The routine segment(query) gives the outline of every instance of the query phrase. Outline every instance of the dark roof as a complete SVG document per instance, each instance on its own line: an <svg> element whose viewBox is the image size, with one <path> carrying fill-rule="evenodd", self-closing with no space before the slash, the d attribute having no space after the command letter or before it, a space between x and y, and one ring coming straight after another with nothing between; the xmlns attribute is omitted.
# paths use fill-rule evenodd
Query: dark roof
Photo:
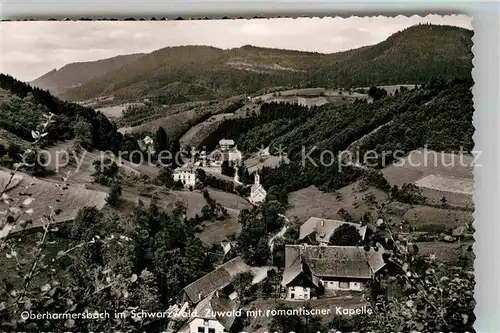
<svg viewBox="0 0 500 333"><path fill-rule="evenodd" d="M301 225L299 235L299 241L310 235L314 233L316 234L316 240L319 242L328 242L330 238L336 229L342 225L350 225L356 227L358 230L362 239L364 239L366 232L366 226L362 226L357 223L348 222L336 220L319 218L315 217L310 217L306 222Z"/></svg>
<svg viewBox="0 0 500 333"><path fill-rule="evenodd" d="M315 276L307 265L302 259L301 257L297 257L296 261L289 267L287 267L283 273L282 283L283 287L289 285L298 276L302 273L309 279L311 283L317 287L319 286L319 282L317 277Z"/></svg>
<svg viewBox="0 0 500 333"><path fill-rule="evenodd" d="M375 251L373 248L366 252L363 247L349 246L318 246L296 245L286 245L285 252L285 265L286 269L291 268L300 256L303 260L310 268L317 277L341 277L364 278L371 278L378 270L384 266L382 255L384 250Z"/></svg>
<svg viewBox="0 0 500 333"><path fill-rule="evenodd" d="M214 291L222 289L231 283L238 274L250 271L250 267L246 265L240 257L236 257L220 266L216 269L187 286L183 289L188 298L195 304L199 302Z"/></svg>

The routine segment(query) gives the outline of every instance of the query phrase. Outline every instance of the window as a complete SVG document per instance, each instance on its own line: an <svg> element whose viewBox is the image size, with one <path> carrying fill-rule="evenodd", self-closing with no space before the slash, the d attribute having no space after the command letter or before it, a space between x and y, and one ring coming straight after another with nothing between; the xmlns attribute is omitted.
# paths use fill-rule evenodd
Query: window
<svg viewBox="0 0 500 333"><path fill-rule="evenodd" d="M208 326L209 324L209 320L208 319L204 319L204 326Z"/></svg>
<svg viewBox="0 0 500 333"><path fill-rule="evenodd" d="M204 327L198 327L198 333L204 333L205 329Z"/></svg>
<svg viewBox="0 0 500 333"><path fill-rule="evenodd" d="M295 298L295 294L293 293L291 293L291 299L294 299Z"/></svg>
<svg viewBox="0 0 500 333"><path fill-rule="evenodd" d="M339 282L339 288L344 289L349 289L349 282Z"/></svg>
<svg viewBox="0 0 500 333"><path fill-rule="evenodd" d="M215 328L209 328L208 331L208 333L215 333Z"/></svg>

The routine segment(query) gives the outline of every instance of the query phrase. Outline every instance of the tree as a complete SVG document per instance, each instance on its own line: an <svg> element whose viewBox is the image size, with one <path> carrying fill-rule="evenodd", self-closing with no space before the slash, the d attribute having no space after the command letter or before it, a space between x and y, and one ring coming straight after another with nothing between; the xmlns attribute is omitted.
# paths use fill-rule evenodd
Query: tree
<svg viewBox="0 0 500 333"><path fill-rule="evenodd" d="M47 161L45 155L41 153L40 149L36 148L28 149L24 152L23 156L23 160L25 164L22 168L29 173L34 176L38 176L42 177L46 175L46 170L45 166Z"/></svg>
<svg viewBox="0 0 500 333"><path fill-rule="evenodd" d="M270 256L270 249L268 243L268 239L267 237L263 237L258 241L256 249L254 255L253 262L258 266L262 266L266 265Z"/></svg>
<svg viewBox="0 0 500 333"><path fill-rule="evenodd" d="M284 213L284 208L282 204L278 201L274 200L275 201L271 201L265 202L262 206L262 214L266 224L267 231L272 232L278 230L281 226L279 215Z"/></svg>
<svg viewBox="0 0 500 333"><path fill-rule="evenodd" d="M400 189L394 188L391 191L391 195L394 199L404 203L413 204L423 204L426 200L422 193L422 189L416 185L412 183L404 183Z"/></svg>
<svg viewBox="0 0 500 333"><path fill-rule="evenodd" d="M111 158L107 157L102 161L100 160L95 160L92 164L95 171L92 175L94 178L94 182L104 185L110 185L118 174L119 168L115 162Z"/></svg>
<svg viewBox="0 0 500 333"><path fill-rule="evenodd" d="M168 167L165 167L161 168L153 182L158 185L164 186L169 189L174 188L175 184L172 170Z"/></svg>
<svg viewBox="0 0 500 333"><path fill-rule="evenodd" d="M244 299L246 292L252 284L253 278L253 276L251 272L244 272L238 274L233 282L233 284L238 295L241 300Z"/></svg>
<svg viewBox="0 0 500 333"><path fill-rule="evenodd" d="M208 204L203 206L201 212L204 219L207 220L212 219L212 211L211 207Z"/></svg>
<svg viewBox="0 0 500 333"><path fill-rule="evenodd" d="M228 160L224 160L221 165L221 173L229 177L234 177L235 173L235 171L234 167L230 166Z"/></svg>
<svg viewBox="0 0 500 333"><path fill-rule="evenodd" d="M170 144L169 139L163 127L160 126L157 130L155 134L155 142L154 140L155 150L158 152L164 151L169 149L170 148Z"/></svg>
<svg viewBox="0 0 500 333"><path fill-rule="evenodd" d="M285 266L285 242L283 238L279 238L274 240L272 255L273 266L274 265L281 268Z"/></svg>
<svg viewBox="0 0 500 333"><path fill-rule="evenodd" d="M340 208L337 213L344 221L348 222L352 222L354 220L350 214L344 208Z"/></svg>
<svg viewBox="0 0 500 333"><path fill-rule="evenodd" d="M77 122L73 126L73 130L75 137L77 143L82 147L87 150L91 150L93 145L93 130L92 125L87 122L82 118L79 118Z"/></svg>
<svg viewBox="0 0 500 333"><path fill-rule="evenodd" d="M384 89L373 86L371 87L370 87L367 93L370 97L372 97L374 101L379 100L386 97L387 95L387 91Z"/></svg>
<svg viewBox="0 0 500 333"><path fill-rule="evenodd" d="M0 158L6 155L7 154L7 150L2 143L1 145L0 143Z"/></svg>
<svg viewBox="0 0 500 333"><path fill-rule="evenodd" d="M200 182L201 184L205 183L206 175L207 177L205 170L199 168L197 169L196 170L196 176Z"/></svg>
<svg viewBox="0 0 500 333"><path fill-rule="evenodd" d="M113 185L111 187L110 192L106 200L107 203L112 206L118 206L121 201L122 189L122 187L117 183L113 183Z"/></svg>
<svg viewBox="0 0 500 333"><path fill-rule="evenodd" d="M348 246L355 246L360 243L362 239L357 228L354 226L346 224L343 224L337 228L333 233L329 240L329 245Z"/></svg>

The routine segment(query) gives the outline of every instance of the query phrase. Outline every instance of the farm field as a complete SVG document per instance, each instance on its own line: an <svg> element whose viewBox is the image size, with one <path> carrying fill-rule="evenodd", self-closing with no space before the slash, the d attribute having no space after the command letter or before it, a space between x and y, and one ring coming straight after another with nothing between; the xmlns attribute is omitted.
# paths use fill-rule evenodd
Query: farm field
<svg viewBox="0 0 500 333"><path fill-rule="evenodd" d="M194 111L184 111L172 115L159 118L154 120L148 121L136 126L122 127L118 130L123 134L128 134L144 132L149 132L154 133L160 126L164 128L168 135L174 136L180 132L184 123L184 125L190 120L194 118L196 114Z"/></svg>
<svg viewBox="0 0 500 333"><path fill-rule="evenodd" d="M370 212L373 210L363 199L364 195L369 192L373 193L378 202L385 201L389 196L382 191L374 188L370 188L365 191L359 191L359 182L356 182L337 191L341 195L342 199L337 201L337 195L333 193L325 193L313 186L290 193L288 199L291 207L284 213L292 222L296 216L298 223L303 224L310 216L323 217L329 219L342 219L337 212L342 208L346 210L354 219L360 219L365 212Z"/></svg>
<svg viewBox="0 0 500 333"><path fill-rule="evenodd" d="M95 206L100 209L105 206L105 200L107 196L106 192L91 190L86 189L83 185L72 185L65 187L63 183L37 179L22 173L17 173L14 177L7 191L7 195L13 198L19 199L21 203L27 198L27 192L34 200L26 209L30 208L34 210L32 215L24 214L20 216L20 220L32 220L32 224L27 227L32 228L41 226L45 224L44 217L51 213L51 207L53 207L56 214L54 219L56 223L72 220L77 214L79 210L86 206ZM0 169L0 183L6 184L10 178L10 171L4 169ZM7 206L4 202L0 202L0 210L4 210ZM16 232L22 230L18 225L11 232Z"/></svg>
<svg viewBox="0 0 500 333"><path fill-rule="evenodd" d="M419 247L419 252L423 255L427 255L434 254L436 257L436 259L442 262L454 262L458 260L460 255L473 255L466 250L475 243L472 241L465 241L460 243L431 242L418 242L414 243Z"/></svg>
<svg viewBox="0 0 500 333"><path fill-rule="evenodd" d="M424 196L428 199L429 203L436 205L441 203L441 199L444 197L449 205L469 209L473 208L472 194L473 188L473 157L469 155L461 154L440 153L425 149L421 149L412 152L407 156L398 162L387 167L382 170L383 175L391 185L401 186L405 183L414 183L422 189Z"/></svg>
<svg viewBox="0 0 500 333"><path fill-rule="evenodd" d="M251 156L244 160L244 164L250 174L254 173L264 167L269 167L274 168L279 166L282 160L279 156L273 156L259 157L257 152L251 155ZM290 159L283 157L283 163L288 163Z"/></svg>
<svg viewBox="0 0 500 333"><path fill-rule="evenodd" d="M68 171L71 171L70 181L73 181L79 183L86 183L91 182L92 178L91 176L94 171L92 164L94 161L100 159L103 152L95 150L83 152L81 156L77 156L77 161L73 163L67 164L65 152L70 152L73 145L73 140L68 141L59 143L46 149L50 156L48 162L48 168L59 172L59 174L66 175ZM121 159L121 164L119 158L114 158L123 173L128 176L133 177L139 177L143 175L153 178L158 174L158 170L154 165L150 164L146 161L141 165L134 164L124 159ZM58 167L56 163L59 159L60 166ZM60 154L58 158L57 154Z"/></svg>
<svg viewBox="0 0 500 333"><path fill-rule="evenodd" d="M204 221L201 225L201 230L198 234L198 236L204 243L209 244L220 244L221 242L230 240L231 236L236 235L241 231L241 224L238 223L238 219L239 211L237 210L228 208L228 216L223 219L225 220L208 221Z"/></svg>
<svg viewBox="0 0 500 333"><path fill-rule="evenodd" d="M107 117L112 120L116 120L122 117L123 116L123 112L127 107L132 106L143 106L146 104L142 103L125 103L125 104L110 106L103 107L101 108L97 108L96 111L100 111L102 113Z"/></svg>
<svg viewBox="0 0 500 333"><path fill-rule="evenodd" d="M211 189L208 189L210 197L227 209L228 215L223 220L207 221L202 222L200 226L200 231L198 234L201 240L208 244L218 244L225 240L229 240L229 237L240 232L241 226L238 222L238 218L239 214L242 209L251 209L252 205L244 199L236 195ZM202 209L207 203L202 194L198 191L190 191L185 190L181 191L174 191L173 194L187 206L187 218L194 218L197 214L200 215Z"/></svg>
<svg viewBox="0 0 500 333"><path fill-rule="evenodd" d="M474 220L472 213L468 211L448 209L426 206L417 205L410 208L403 214L403 219L409 222L409 225L413 227L418 231L424 231L431 226L441 226L443 230L453 229L459 226L466 225L473 222Z"/></svg>
<svg viewBox="0 0 500 333"><path fill-rule="evenodd" d="M338 215L338 211L342 208L348 212L355 220L360 220L365 212L373 212L375 209L368 204L362 198L369 192L374 194L377 202L381 203L388 199L388 195L382 191L374 188L370 188L362 192L359 191L359 183L356 182L339 190L338 193L342 195L342 200L337 200L337 195L334 193L325 193L312 186L295 192L290 193L288 198L290 206L285 215L293 222L295 219L298 226L303 223L311 216L342 220L344 219ZM407 221L411 227L415 228L415 231L432 232L440 232L451 229L471 223L474 219L471 211L459 209L420 205L412 205L396 202L386 202L386 210L391 223L398 224L403 221Z"/></svg>
<svg viewBox="0 0 500 333"><path fill-rule="evenodd" d="M191 128L208 117L231 113L236 108L241 105L243 99L240 95L231 98L220 100L181 103L171 105L153 106L148 109L137 111L137 113L124 118L119 122L122 127L118 130L122 133L152 132L156 131L161 125L170 136L174 137L187 132L192 131L197 132ZM183 139L180 140L182 145Z"/></svg>

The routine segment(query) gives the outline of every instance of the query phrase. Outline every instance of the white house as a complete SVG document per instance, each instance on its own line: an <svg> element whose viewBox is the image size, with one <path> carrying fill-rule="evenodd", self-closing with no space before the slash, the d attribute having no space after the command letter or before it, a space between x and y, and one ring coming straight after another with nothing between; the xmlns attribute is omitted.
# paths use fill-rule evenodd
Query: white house
<svg viewBox="0 0 500 333"><path fill-rule="evenodd" d="M254 183L251 188L250 198L250 202L254 204L258 204L264 202L266 198L267 194L266 190L264 188L260 183L260 177L256 172L255 174Z"/></svg>
<svg viewBox="0 0 500 333"><path fill-rule="evenodd" d="M291 300L308 300L314 295L314 290L321 286L326 290L338 290L363 291L366 284L386 265L382 256L385 252L382 247L370 248L367 252L364 248L355 246L285 245L285 270L283 274L282 285L286 290L285 298Z"/></svg>
<svg viewBox="0 0 500 333"><path fill-rule="evenodd" d="M235 302L227 298L219 297L216 292L214 292L198 303L188 321L178 331L178 333L225 333L229 331L236 317L238 305Z"/></svg>
<svg viewBox="0 0 500 333"><path fill-rule="evenodd" d="M197 182L196 171L193 165L189 164L186 164L181 167L176 169L173 171L173 175L174 181L181 181L185 187L195 186Z"/></svg>

